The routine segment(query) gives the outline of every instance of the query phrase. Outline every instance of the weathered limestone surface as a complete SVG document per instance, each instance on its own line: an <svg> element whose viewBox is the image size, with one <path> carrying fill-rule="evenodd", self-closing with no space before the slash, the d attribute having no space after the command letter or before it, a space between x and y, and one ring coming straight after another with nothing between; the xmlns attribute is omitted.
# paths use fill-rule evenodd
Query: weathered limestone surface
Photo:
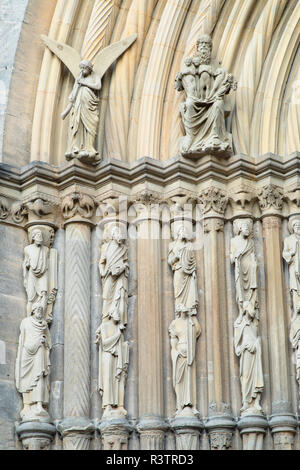
<svg viewBox="0 0 300 470"><path fill-rule="evenodd" d="M16 355L19 333L19 325L24 316L26 309L26 296L22 281L22 271L21 267L23 255L23 250L26 243L26 233L21 229L1 224L0 228L1 238L0 255L1 259L0 278L0 291L1 295L0 310L0 340L4 342L5 348L5 354L1 361L0 368L0 419L1 423L0 428L0 449L15 448L14 423L19 419L19 415L22 405L22 401L15 387L14 378L14 366Z"/></svg>
<svg viewBox="0 0 300 470"><path fill-rule="evenodd" d="M4 124L11 79L15 60L15 55L20 35L22 24L28 3L28 0L21 0L17 2L13 2L10 0L2 0L0 7L0 39L2 54L1 52L0 65L0 161L2 161L2 146L4 134Z"/></svg>

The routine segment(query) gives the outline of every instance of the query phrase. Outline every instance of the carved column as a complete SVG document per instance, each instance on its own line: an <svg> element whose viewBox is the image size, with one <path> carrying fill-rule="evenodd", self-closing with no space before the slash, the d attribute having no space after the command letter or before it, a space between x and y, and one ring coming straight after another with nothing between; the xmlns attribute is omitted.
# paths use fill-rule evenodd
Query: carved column
<svg viewBox="0 0 300 470"><path fill-rule="evenodd" d="M74 192L63 199L63 215L65 219L66 239L65 271L66 275L65 294L65 318L64 329L65 333L64 346L64 419L59 424L58 428L63 438L63 445L65 450L84 450L89 449L91 434L95 427L89 421L90 405L90 277L90 256L91 218L93 214L95 205L93 199L89 196L78 192Z"/></svg>
<svg viewBox="0 0 300 470"><path fill-rule="evenodd" d="M231 448L232 436L235 426L230 407L229 375L228 362L227 358L229 354L225 331L227 327L226 316L227 309L226 304L225 258L224 245L224 214L228 199L223 191L213 186L201 192L199 202L202 208L204 220L204 251L205 273L205 290L207 337L209 338L208 345L208 372L209 376L208 387L209 406L208 417L205 426L209 433L211 449L218 449L223 450Z"/></svg>
<svg viewBox="0 0 300 470"><path fill-rule="evenodd" d="M165 432L167 427L163 419L163 371L161 323L161 270L160 227L159 197L145 191L136 198L135 208L137 215L136 223L137 229L137 271L138 293L137 307L138 323L138 360L139 382L139 422L137 428L140 435L140 448L144 450L160 450L164 449Z"/></svg>
<svg viewBox="0 0 300 470"><path fill-rule="evenodd" d="M28 233L29 245L25 246L23 268L24 285L27 296L27 302L25 312L25 317L21 323L18 352L16 361L15 376L17 389L22 394L23 402L23 408L21 412L22 421L16 426L16 430L25 450L48 450L56 432L48 412L50 396L50 362L51 340L49 328L52 320L52 310L57 291L57 250L52 248L54 237L55 221L55 204L46 200L37 195L29 200L14 207L12 215L14 221L21 222L28 216L26 226ZM35 345L35 354L28 354L28 347ZM28 383L36 383L31 391L27 392ZM45 363L41 367L41 354Z"/></svg>
<svg viewBox="0 0 300 470"><path fill-rule="evenodd" d="M289 383L289 376L288 363L289 365L287 338L287 324L285 308L283 273L282 258L281 217L281 213L283 206L283 191L278 187L271 184L262 188L258 195L259 204L262 212L265 259L266 285L267 287L267 308L269 335L271 370L271 378L272 413L269 423L274 439L274 445L275 449L279 449L279 443L283 435L289 434L292 441L296 428L296 421L295 417L291 412L291 401Z"/></svg>
<svg viewBox="0 0 300 470"><path fill-rule="evenodd" d="M126 382L130 356L129 345L125 338L127 323L129 263L128 255L127 216L127 200L115 197L103 201L99 208L102 212L103 217L98 226L99 236L102 240L99 260L98 264L100 276L102 280L102 316L100 325L97 330L95 337L99 348L99 374L98 390L102 398L102 404L103 412L102 419L98 426L102 440L102 450L127 450L129 435L132 429L127 419L127 412L125 408L125 398ZM110 341L113 335L119 335L118 341L113 343L113 348L105 347L103 342ZM109 358L111 369L103 368ZM121 375L116 377L118 369ZM113 352L114 360L110 359ZM108 383L111 379L112 383Z"/></svg>

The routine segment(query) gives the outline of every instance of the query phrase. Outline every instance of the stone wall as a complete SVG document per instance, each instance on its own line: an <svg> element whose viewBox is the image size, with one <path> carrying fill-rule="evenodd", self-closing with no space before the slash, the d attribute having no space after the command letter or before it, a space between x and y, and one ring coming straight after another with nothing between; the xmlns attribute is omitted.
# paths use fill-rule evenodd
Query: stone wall
<svg viewBox="0 0 300 470"><path fill-rule="evenodd" d="M15 55L23 23L24 17L28 3L28 0L20 0L16 2L9 0L2 0L0 7L0 41L2 45L2 52L0 62L0 145L0 161L2 161L2 145L4 129L4 125L11 79L15 62Z"/></svg>

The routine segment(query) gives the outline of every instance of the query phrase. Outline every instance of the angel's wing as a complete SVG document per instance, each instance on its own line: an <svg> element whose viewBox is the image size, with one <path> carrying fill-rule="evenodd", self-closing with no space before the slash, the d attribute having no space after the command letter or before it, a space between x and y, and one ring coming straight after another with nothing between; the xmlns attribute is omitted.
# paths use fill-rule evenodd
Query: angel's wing
<svg viewBox="0 0 300 470"><path fill-rule="evenodd" d="M95 59L94 66L94 71L102 78L111 65L134 43L137 37L137 34L134 34L129 37L118 42L112 44L100 51L97 55Z"/></svg>
<svg viewBox="0 0 300 470"><path fill-rule="evenodd" d="M74 48L63 43L61 43L46 36L42 35L41 37L46 46L60 59L73 75L75 79L80 74L79 65L81 60L80 55Z"/></svg>

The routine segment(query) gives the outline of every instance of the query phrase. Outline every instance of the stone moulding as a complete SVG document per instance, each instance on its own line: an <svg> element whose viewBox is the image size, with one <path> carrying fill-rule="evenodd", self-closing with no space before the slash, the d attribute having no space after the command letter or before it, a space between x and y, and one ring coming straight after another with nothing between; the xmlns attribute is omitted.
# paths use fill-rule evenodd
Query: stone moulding
<svg viewBox="0 0 300 470"><path fill-rule="evenodd" d="M38 161L29 164L21 168L6 164L0 164L0 179L2 188L15 189L24 191L33 185L42 184L49 186L54 186L56 191L61 191L73 184L78 183L94 189L99 189L109 182L115 182L128 187L141 183L152 182L164 187L178 179L198 184L210 178L214 178L226 185L240 176L255 182L261 181L268 177L273 177L278 181L282 182L293 177L300 175L300 152L295 152L285 158L269 153L259 157L256 161L252 158L245 155L236 155L232 157L224 164L215 157L207 156L196 162L178 156L163 162L147 157L143 157L131 164L112 159L103 161L96 168L88 168L84 164L75 161L59 167Z"/></svg>

